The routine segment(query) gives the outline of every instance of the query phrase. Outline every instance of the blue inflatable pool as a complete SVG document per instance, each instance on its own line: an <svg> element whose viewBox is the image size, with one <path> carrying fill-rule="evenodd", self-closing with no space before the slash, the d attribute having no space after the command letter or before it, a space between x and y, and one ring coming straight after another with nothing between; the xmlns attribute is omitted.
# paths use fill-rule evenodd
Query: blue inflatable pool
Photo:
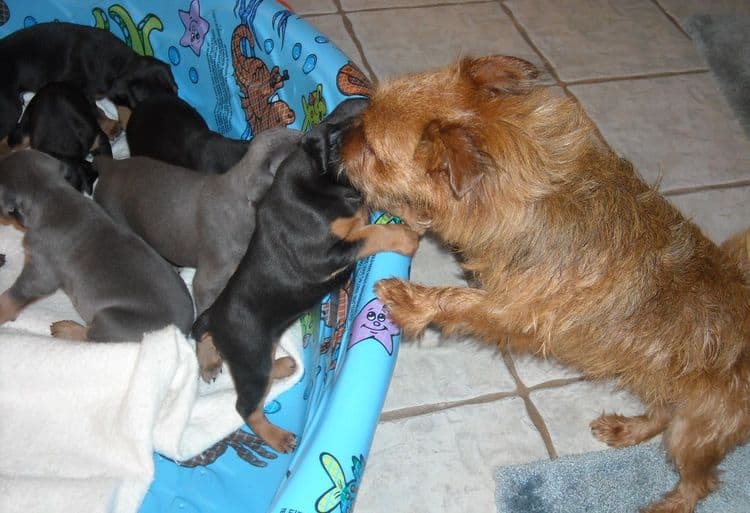
<svg viewBox="0 0 750 513"><path fill-rule="evenodd" d="M299 435L299 446L293 454L280 456L264 445L245 427L192 460L178 463L155 454L156 477L141 507L141 513L276 512L280 513L351 512L398 352L399 333L388 321L381 305L373 294L373 284L382 277L409 277L409 258L384 252L360 262L350 283L302 318L305 372L301 382L266 407L270 421ZM229 137L247 139L269 127L286 125L306 131L349 96L368 94L368 81L338 48L295 14L289 6L269 0L163 0L157 1L53 0L0 0L0 37L38 22L58 20L99 27L117 35L139 53L151 55L170 63L182 97L196 107L213 129ZM375 223L398 222L385 213L373 217Z"/></svg>

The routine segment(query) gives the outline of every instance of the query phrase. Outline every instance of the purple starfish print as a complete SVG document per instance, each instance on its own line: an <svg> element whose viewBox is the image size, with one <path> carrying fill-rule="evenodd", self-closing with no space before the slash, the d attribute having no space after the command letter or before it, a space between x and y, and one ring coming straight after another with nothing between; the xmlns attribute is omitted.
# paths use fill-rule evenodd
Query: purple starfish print
<svg viewBox="0 0 750 513"><path fill-rule="evenodd" d="M374 338L383 345L389 355L393 352L393 337L398 336L400 332L399 328L393 324L380 300L376 298L366 304L364 308L358 313L352 325L352 329L348 346L350 348L358 343L368 339Z"/></svg>
<svg viewBox="0 0 750 513"><path fill-rule="evenodd" d="M197 56L200 56L201 49L210 26L206 19L200 17L200 4L199 0L191 0L189 11L178 10L178 12L181 20L185 28L185 32L180 40L180 46L190 47Z"/></svg>

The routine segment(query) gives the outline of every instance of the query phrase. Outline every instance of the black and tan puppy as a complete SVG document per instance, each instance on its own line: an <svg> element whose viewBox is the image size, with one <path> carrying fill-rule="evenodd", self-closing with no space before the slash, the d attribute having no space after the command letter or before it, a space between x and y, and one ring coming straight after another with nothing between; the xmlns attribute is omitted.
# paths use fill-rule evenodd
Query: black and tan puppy
<svg viewBox="0 0 750 513"><path fill-rule="evenodd" d="M209 129L207 123L193 107L177 96L166 94L152 96L139 103L132 112L126 122L126 134L131 156L146 156L172 164L209 174L222 173L228 170L243 158L248 148L248 142L225 137Z"/></svg>
<svg viewBox="0 0 750 513"><path fill-rule="evenodd" d="M82 90L90 100L107 97L116 104L134 108L136 104L148 96L158 93L176 93L177 87L168 64L152 57L138 55L109 31L76 24L61 22L42 23L17 31L0 40L0 61L2 68L0 75L0 139L5 138L15 125L21 114L22 103L19 96L26 91L36 92L46 83L58 81L67 82Z"/></svg>
<svg viewBox="0 0 750 513"><path fill-rule="evenodd" d="M220 175L206 175L146 157L134 157L118 160L98 156L93 163L100 176L94 198L114 220L130 227L166 259L177 266L197 268L192 284L197 312L202 312L216 299L244 255L256 224L256 206L270 186L281 162L297 148L301 133L291 129L277 128L262 132L253 139L244 158L228 172Z"/></svg>
<svg viewBox="0 0 750 513"><path fill-rule="evenodd" d="M8 144L12 147L30 147L51 155L67 164L66 178L76 189L90 193L97 176L87 157L91 152L112 155L109 140L100 127L100 114L93 100L87 98L81 90L71 84L60 82L52 82L43 86L30 101L17 126L8 136Z"/></svg>
<svg viewBox="0 0 750 513"><path fill-rule="evenodd" d="M282 163L271 187L258 207L256 228L247 250L237 269L213 305L198 318L192 330L196 340L214 345L228 364L238 394L237 409L256 434L277 451L290 452L296 445L296 436L268 422L263 411L263 404L271 379L289 374L294 365L287 357L273 361L275 347L282 333L302 314L347 280L357 259L382 250L391 250L410 255L417 249L418 239L415 233L400 225L369 225L361 197L339 173L338 148L341 133L365 106L367 101L357 99L343 102L329 117L302 138L297 150Z"/></svg>
<svg viewBox="0 0 750 513"><path fill-rule="evenodd" d="M187 334L193 319L193 306L187 288L171 266L141 239L127 228L114 223L99 205L81 195L61 177L59 160L35 150L20 150L0 161L0 212L3 216L12 215L25 227L24 244L27 257L23 270L13 285L0 296L0 324L14 319L24 306L61 288L69 297L87 326L70 321L55 322L50 329L54 336L78 340L109 341L138 341L145 333L173 324Z"/></svg>

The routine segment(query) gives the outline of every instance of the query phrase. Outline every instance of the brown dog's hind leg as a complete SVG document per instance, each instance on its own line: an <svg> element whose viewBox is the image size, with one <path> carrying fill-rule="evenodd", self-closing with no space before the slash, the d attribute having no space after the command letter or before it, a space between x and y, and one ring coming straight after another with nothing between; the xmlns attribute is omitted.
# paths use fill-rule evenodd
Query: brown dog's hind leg
<svg viewBox="0 0 750 513"><path fill-rule="evenodd" d="M222 369L223 360L221 355L214 345L213 339L211 333L205 333L196 344L196 354L199 366L201 379L207 383L214 381Z"/></svg>
<svg viewBox="0 0 750 513"><path fill-rule="evenodd" d="M597 439L612 447L625 447L638 444L655 436L664 431L671 418L665 409L658 408L641 415L629 417L617 414L602 415L590 423L591 431Z"/></svg>
<svg viewBox="0 0 750 513"><path fill-rule="evenodd" d="M419 243L419 234L404 225L391 224L383 225L367 224L367 211L361 209L353 217L336 219L331 226L331 232L338 237L349 242L355 242L364 241L357 256L360 259L382 251L391 251L411 257L417 250Z"/></svg>
<svg viewBox="0 0 750 513"><path fill-rule="evenodd" d="M88 328L76 322L68 320L54 322L50 327L50 331L52 336L69 340L80 341L88 341Z"/></svg>
<svg viewBox="0 0 750 513"><path fill-rule="evenodd" d="M673 462L679 474L680 479L675 488L666 494L663 499L643 509L642 513L692 513L699 501L718 488L717 467L727 453L739 444L745 442L750 434L747 415L739 405L736 411L728 411L721 406L727 404L727 397L701 395L700 401L686 403L673 415L664 437L665 445L669 457Z"/></svg>

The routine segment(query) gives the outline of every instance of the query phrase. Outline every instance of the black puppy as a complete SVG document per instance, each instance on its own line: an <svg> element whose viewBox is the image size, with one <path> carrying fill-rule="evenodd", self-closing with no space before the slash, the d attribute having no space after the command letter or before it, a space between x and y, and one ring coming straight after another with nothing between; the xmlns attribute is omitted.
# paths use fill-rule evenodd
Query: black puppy
<svg viewBox="0 0 750 513"><path fill-rule="evenodd" d="M11 147L28 146L51 155L65 163L66 178L76 189L90 193L97 174L91 163L86 160L89 153L111 155L111 149L108 136L104 134L99 124L100 114L93 100L86 97L81 90L70 84L61 82L53 82L43 86L29 103L18 125L8 136L8 143Z"/></svg>
<svg viewBox="0 0 750 513"><path fill-rule="evenodd" d="M241 160L248 148L248 142L227 138L209 129L205 121L197 111L185 101L174 95L163 94L153 96L139 103L132 112L126 126L127 140L131 156L145 156L190 169L212 174L224 173Z"/></svg>
<svg viewBox="0 0 750 513"><path fill-rule="evenodd" d="M19 119L22 106L20 95L27 91L35 92L48 82L63 81L81 89L89 99L107 97L116 104L133 107L140 101L157 92L176 93L177 87L168 64L152 57L141 56L132 51L125 43L106 30L64 22L51 22L38 24L15 32L0 40L0 61L2 68L0 75L0 139L5 138Z"/></svg>
<svg viewBox="0 0 750 513"><path fill-rule="evenodd" d="M263 403L272 378L288 375L295 369L288 357L273 361L275 347L282 333L300 316L347 280L357 259L387 249L411 256L418 246L418 235L402 225L369 225L361 196L345 180L339 169L338 147L342 132L366 105L366 100L353 99L344 102L326 119L303 137L298 147L281 165L272 186L258 206L256 228L245 255L224 289L212 306L199 317L193 327L193 336L203 344L213 344L228 365L238 394L236 408L257 435L277 451L290 452L296 445L296 436L270 423L263 413Z"/></svg>

